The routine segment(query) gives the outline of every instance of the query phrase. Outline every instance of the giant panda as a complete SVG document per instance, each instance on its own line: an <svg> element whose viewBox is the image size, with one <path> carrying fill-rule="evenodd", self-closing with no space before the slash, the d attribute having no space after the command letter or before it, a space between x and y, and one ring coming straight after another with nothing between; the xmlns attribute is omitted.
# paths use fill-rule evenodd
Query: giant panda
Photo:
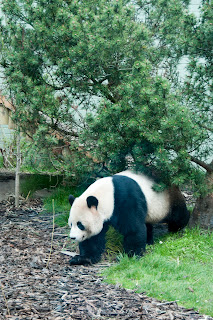
<svg viewBox="0 0 213 320"><path fill-rule="evenodd" d="M153 189L154 181L147 176L127 170L110 177L101 178L90 185L82 195L76 198L70 195L69 200L71 207L68 223L70 227L70 238L76 240L79 244L80 255L74 256L70 261L70 265L84 265L93 263L97 263L100 259L105 247L105 235L110 224L123 235L124 239L123 247L125 251L129 256L138 255L142 255L145 250L146 244L153 244L152 225L159 222L167 222L169 231L175 232L181 229L187 225L189 218L189 214L186 207L185 201L183 196L177 187L172 187L161 192L155 192Z"/></svg>

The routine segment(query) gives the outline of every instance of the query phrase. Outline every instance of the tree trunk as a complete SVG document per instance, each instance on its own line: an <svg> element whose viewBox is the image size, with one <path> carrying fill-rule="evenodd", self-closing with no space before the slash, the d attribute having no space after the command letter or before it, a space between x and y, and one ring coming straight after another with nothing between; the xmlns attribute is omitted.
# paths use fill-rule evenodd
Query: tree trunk
<svg viewBox="0 0 213 320"><path fill-rule="evenodd" d="M15 184L15 206L18 207L19 207L19 202L20 186L20 162L21 158L20 149L20 133L18 130L17 135L17 146L16 163L16 167Z"/></svg>
<svg viewBox="0 0 213 320"><path fill-rule="evenodd" d="M193 210L189 223L189 227L192 227L199 226L202 228L213 230L213 194L212 190L213 180L213 173L208 173L205 180L208 186L210 191L207 195L202 197L202 196L197 199L194 210Z"/></svg>

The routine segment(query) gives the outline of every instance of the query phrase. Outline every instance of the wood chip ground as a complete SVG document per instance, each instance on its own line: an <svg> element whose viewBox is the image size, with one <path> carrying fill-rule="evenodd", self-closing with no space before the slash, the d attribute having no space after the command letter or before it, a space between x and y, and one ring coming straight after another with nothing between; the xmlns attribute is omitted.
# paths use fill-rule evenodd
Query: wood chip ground
<svg viewBox="0 0 213 320"><path fill-rule="evenodd" d="M55 227L53 248L48 267L47 263L50 250L52 227L52 215L41 215L37 213L41 210L37 201L29 203L18 210L4 201L0 205L0 320L8 319L13 320L67 320L130 319L139 319L148 320L152 319L167 320L209 320L213 318L199 314L193 310L178 306L176 302L162 302L120 287L106 284L100 275L101 269L108 267L108 262L87 267L82 266L70 267L68 263L70 258L59 253L67 240L66 229Z"/></svg>

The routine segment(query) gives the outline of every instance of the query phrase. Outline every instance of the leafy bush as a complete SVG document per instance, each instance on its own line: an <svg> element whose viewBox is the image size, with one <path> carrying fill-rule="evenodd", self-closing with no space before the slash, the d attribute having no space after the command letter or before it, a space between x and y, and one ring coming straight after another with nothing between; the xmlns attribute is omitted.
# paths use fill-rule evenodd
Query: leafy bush
<svg viewBox="0 0 213 320"><path fill-rule="evenodd" d="M35 191L38 190L46 188L57 187L55 186L59 185L62 180L62 176L54 176L42 174L30 174L24 178L21 184L21 193L25 198L30 192L30 196L32 196Z"/></svg>

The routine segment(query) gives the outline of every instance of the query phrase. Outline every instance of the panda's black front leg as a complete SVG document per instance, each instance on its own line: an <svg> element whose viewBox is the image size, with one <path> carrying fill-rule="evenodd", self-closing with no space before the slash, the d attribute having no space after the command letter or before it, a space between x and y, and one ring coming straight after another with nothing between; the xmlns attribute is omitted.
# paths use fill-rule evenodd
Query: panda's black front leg
<svg viewBox="0 0 213 320"><path fill-rule="evenodd" d="M90 237L92 238L86 240L79 243L79 247L80 255L77 255L75 256L69 261L70 265L88 265L93 263L97 263L101 258L101 255L104 250L105 245L100 245L100 241L96 242L97 236ZM98 237L99 239L97 240L100 240L100 237Z"/></svg>
<svg viewBox="0 0 213 320"><path fill-rule="evenodd" d="M70 265L90 265L92 263L91 260L91 259L85 257L80 255L77 255L73 257L69 262Z"/></svg>
<svg viewBox="0 0 213 320"><path fill-rule="evenodd" d="M101 260L101 256L105 248L105 234L108 228L108 226L104 226L104 227L100 233L86 240L79 243L80 256L79 254L75 256L69 261L70 265L87 265L99 262Z"/></svg>
<svg viewBox="0 0 213 320"><path fill-rule="evenodd" d="M127 254L131 257L134 255L141 256L145 251L146 244L147 238L147 234L146 225L144 224L138 231L129 233L124 236L124 249Z"/></svg>

